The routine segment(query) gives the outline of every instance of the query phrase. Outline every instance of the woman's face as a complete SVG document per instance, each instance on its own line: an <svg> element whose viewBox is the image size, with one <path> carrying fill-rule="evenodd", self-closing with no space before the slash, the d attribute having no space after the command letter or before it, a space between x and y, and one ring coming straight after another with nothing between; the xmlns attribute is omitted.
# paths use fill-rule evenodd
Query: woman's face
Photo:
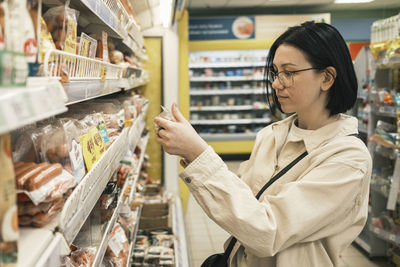
<svg viewBox="0 0 400 267"><path fill-rule="evenodd" d="M322 94L321 88L324 78L323 72L314 69L293 73L293 83L288 86L283 86L277 77L272 84L272 87L275 91L282 109L285 113L312 114L313 111L317 111L320 106L325 106L326 94ZM302 51L293 46L285 44L282 44L277 48L273 62L274 70L277 73L284 71L295 71L314 67L308 62Z"/></svg>

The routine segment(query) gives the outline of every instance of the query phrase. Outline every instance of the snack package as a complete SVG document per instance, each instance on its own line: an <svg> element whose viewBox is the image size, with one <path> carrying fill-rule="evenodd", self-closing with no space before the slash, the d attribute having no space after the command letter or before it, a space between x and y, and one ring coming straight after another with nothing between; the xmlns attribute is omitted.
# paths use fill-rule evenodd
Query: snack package
<svg viewBox="0 0 400 267"><path fill-rule="evenodd" d="M77 54L82 56L91 58L95 58L97 49L97 40L96 40L85 33L83 31L79 39L79 47L78 52Z"/></svg>
<svg viewBox="0 0 400 267"><path fill-rule="evenodd" d="M106 254L107 256L116 267L122 267L127 265L129 250L129 243L124 231L119 223L116 223L112 231L110 239L108 245Z"/></svg>
<svg viewBox="0 0 400 267"><path fill-rule="evenodd" d="M18 251L17 249L19 233L18 224L16 198L16 192L14 178L15 176L11 156L11 143L9 134L0 135L0 184L1 188L0 193L0 222L1 226L0 231L0 244L1 248L0 253L0 266L17 266L17 255Z"/></svg>
<svg viewBox="0 0 400 267"><path fill-rule="evenodd" d="M384 58L387 50L390 44L390 41L384 41L386 42L382 42L374 43L370 44L370 47L372 55L375 60L378 59Z"/></svg>
<svg viewBox="0 0 400 267"><path fill-rule="evenodd" d="M95 38L93 39L97 40L97 45L96 58L108 62L110 62L108 50L108 36L107 32L103 31L99 34L91 34L90 37Z"/></svg>
<svg viewBox="0 0 400 267"><path fill-rule="evenodd" d="M79 12L76 10L69 8L69 1L66 1L66 4L63 6L59 6L51 8L43 15L43 17L47 25L48 29L52 36L55 43L56 48L67 52L75 54L76 53L77 35L77 23Z"/></svg>
<svg viewBox="0 0 400 267"><path fill-rule="evenodd" d="M70 170L70 173L74 175L76 179L77 183L79 183L86 173L82 149L79 138L82 133L82 127L78 120L72 119L60 119L63 128L65 133L66 143L68 147L69 161L69 166L66 167L67 170Z"/></svg>
<svg viewBox="0 0 400 267"><path fill-rule="evenodd" d="M39 63L43 64L44 57L47 51L56 48L52 37L49 31L46 23L42 16L41 18L40 16L40 45L39 49L40 49Z"/></svg>
<svg viewBox="0 0 400 267"><path fill-rule="evenodd" d="M396 37L390 44L386 52L386 56L390 58L399 57L400 57L400 37Z"/></svg>

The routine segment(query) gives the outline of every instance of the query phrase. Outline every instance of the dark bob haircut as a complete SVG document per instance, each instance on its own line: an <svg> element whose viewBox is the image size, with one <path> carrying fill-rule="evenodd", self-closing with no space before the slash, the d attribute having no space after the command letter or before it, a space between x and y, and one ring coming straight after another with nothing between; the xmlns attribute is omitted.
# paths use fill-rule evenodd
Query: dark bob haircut
<svg viewBox="0 0 400 267"><path fill-rule="evenodd" d="M326 106L332 116L336 114L343 113L352 108L357 98L357 80L352 61L348 48L341 34L331 25L324 23L316 23L312 21L308 21L298 26L291 27L278 38L273 44L270 49L267 57L266 66L264 77L266 89L268 106L273 110L270 100L271 95L273 103L283 112L267 74L269 70L273 70L273 62L277 48L283 44L291 45L301 50L313 67L323 70L330 66L335 67L337 74L335 80L328 94L328 102Z"/></svg>

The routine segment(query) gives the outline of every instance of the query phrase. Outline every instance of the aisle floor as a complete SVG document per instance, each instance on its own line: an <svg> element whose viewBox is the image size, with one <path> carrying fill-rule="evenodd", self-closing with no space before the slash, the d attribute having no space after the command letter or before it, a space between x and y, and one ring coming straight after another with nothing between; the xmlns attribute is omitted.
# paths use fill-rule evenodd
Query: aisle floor
<svg viewBox="0 0 400 267"><path fill-rule="evenodd" d="M229 234L221 228L206 215L191 195L190 196L188 202L187 210L185 215L185 219L187 235L188 249L190 256L191 267L200 267L201 263L210 255L216 253L223 252L223 245ZM338 267L389 267L396 266L391 264L385 259L377 259L370 261L369 259L358 246L352 245L341 255L340 264ZM239 162L234 161L226 162L230 170L236 171Z"/></svg>

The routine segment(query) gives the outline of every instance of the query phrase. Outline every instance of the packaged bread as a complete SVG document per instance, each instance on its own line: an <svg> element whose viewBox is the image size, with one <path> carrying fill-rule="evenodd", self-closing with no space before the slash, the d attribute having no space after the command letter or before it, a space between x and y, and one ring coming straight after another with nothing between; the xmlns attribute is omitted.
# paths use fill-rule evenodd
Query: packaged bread
<svg viewBox="0 0 400 267"><path fill-rule="evenodd" d="M77 20L80 13L76 10L69 8L69 1L67 1L65 5L61 6L54 7L49 9L43 16L48 28L48 30L51 34L53 38L56 48L67 52L75 54L76 53L77 35Z"/></svg>

